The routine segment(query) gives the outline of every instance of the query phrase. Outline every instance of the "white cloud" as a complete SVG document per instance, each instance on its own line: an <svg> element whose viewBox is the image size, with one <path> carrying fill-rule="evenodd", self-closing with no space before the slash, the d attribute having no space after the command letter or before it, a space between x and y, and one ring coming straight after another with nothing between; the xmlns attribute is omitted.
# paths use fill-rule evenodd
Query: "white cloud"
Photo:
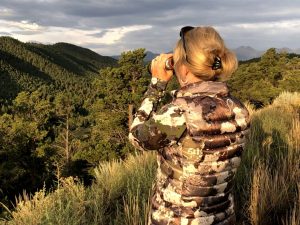
<svg viewBox="0 0 300 225"><path fill-rule="evenodd" d="M23 20L19 23L15 22L14 23L16 27L18 27L23 30L29 30L34 31L43 30L44 28L40 26L36 23L30 23L29 21Z"/></svg>
<svg viewBox="0 0 300 225"><path fill-rule="evenodd" d="M119 40L123 38L126 34L126 33L134 31L142 30L147 29L149 29L153 26L147 25L134 25L136 26L121 27L109 29L106 32L101 38L93 38L97 40L97 42L107 44L112 44L116 43Z"/></svg>
<svg viewBox="0 0 300 225"><path fill-rule="evenodd" d="M278 29L279 32L282 29L287 30L285 31L299 29L300 27L300 20L282 20L284 21L269 22L251 23L234 24L233 26L237 28L248 29L258 30L271 29Z"/></svg>
<svg viewBox="0 0 300 225"><path fill-rule="evenodd" d="M78 45L85 46L90 44L95 45L111 45L115 44L121 40L127 34L134 31L138 31L148 29L149 29L153 26L147 25L143 25L123 26L104 30L98 29L85 30L72 28L60 27L52 27L54 26L45 27L41 26L36 23L31 23L28 21L23 21L19 22L0 20L0 32L7 32L12 34L14 38L24 42L29 42L33 41L37 42L46 43L67 42ZM102 32L100 31L105 31L105 34L101 37L97 37L97 33Z"/></svg>
<svg viewBox="0 0 300 225"><path fill-rule="evenodd" d="M0 20L0 31L11 32L11 33L15 32L24 31L28 31L37 32L46 30L46 27L41 26L36 23L32 22L34 23L25 20L18 22L12 21Z"/></svg>
<svg viewBox="0 0 300 225"><path fill-rule="evenodd" d="M9 16L13 14L13 11L11 9L7 8L1 8L0 6L0 15L4 17Z"/></svg>

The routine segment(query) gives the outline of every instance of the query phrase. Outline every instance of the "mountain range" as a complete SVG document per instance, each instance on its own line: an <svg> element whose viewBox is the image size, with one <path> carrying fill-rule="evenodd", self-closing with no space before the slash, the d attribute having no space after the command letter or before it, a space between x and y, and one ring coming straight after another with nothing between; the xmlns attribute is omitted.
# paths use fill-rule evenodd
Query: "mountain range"
<svg viewBox="0 0 300 225"><path fill-rule="evenodd" d="M24 43L13 38L9 37L0 37L0 99L14 99L17 94L21 91L32 91L44 85L53 91L64 90L68 90L76 92L81 91L87 96L90 94L90 88L92 80L99 75L99 70L108 66L113 67L118 65L116 60L120 56L103 56L89 49L80 47L69 43L58 43L50 45L35 43ZM242 46L233 50L236 54L239 60L247 62L247 60L260 57L266 52L257 50L249 46ZM279 48L275 52L300 53L300 49ZM158 55L148 50L144 61L148 62ZM292 58L292 54L288 57Z"/></svg>
<svg viewBox="0 0 300 225"><path fill-rule="evenodd" d="M267 50L257 50L252 47L248 46L241 46L239 47L231 50L235 52L237 57L239 61L243 61L255 58L261 57ZM284 47L282 48L275 48L278 53L284 52L289 53L291 53L300 54L300 49L292 49Z"/></svg>
<svg viewBox="0 0 300 225"><path fill-rule="evenodd" d="M258 50L252 47L248 46L240 46L240 47L233 49L231 49L236 55L239 61L244 61L249 60L254 58L258 58L266 52L268 50ZM291 53L300 54L300 49L292 49L284 47L282 48L277 48L276 51L278 52L282 52ZM150 61L154 58L159 55L158 53L154 53L150 51L147 51L146 54L145 61L148 62ZM114 55L116 56L110 56L115 59L119 59L120 56L118 55Z"/></svg>

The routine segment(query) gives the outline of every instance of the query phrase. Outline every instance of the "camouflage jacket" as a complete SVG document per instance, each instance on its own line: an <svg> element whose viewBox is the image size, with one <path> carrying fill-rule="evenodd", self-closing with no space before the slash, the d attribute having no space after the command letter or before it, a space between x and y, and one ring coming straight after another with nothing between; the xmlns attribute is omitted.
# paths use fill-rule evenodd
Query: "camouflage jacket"
<svg viewBox="0 0 300 225"><path fill-rule="evenodd" d="M244 147L246 134L249 129L249 113L242 103L230 95L226 84L222 82L214 82L210 81L193 83L181 88L175 93L173 101L156 111L157 105L164 93L166 83L153 77L144 99L131 126L129 137L132 144L138 148L146 150L158 150L157 159L158 167L155 191L151 201L151 212L149 218L149 224L155 224L162 225L166 224L187 225L235 224L235 218L233 198L231 191L236 170L240 163L240 157Z"/></svg>

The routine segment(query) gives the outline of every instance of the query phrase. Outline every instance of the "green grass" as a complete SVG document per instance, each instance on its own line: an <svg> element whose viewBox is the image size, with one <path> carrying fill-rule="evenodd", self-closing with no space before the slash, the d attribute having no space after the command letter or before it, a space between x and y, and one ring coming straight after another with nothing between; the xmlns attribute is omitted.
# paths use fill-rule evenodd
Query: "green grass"
<svg viewBox="0 0 300 225"><path fill-rule="evenodd" d="M242 159L242 163L237 173L234 192L235 196L238 224L269 225L300 225L300 169L299 165L300 159L300 93L283 93L272 104L258 111L251 109L252 117L251 130ZM66 224L70 225L83 224L92 224L140 225L147 224L147 217L149 210L149 197L152 191L156 169L156 158L154 152L148 152L143 154L131 155L124 161L113 161L100 164L95 170L95 182L87 188L74 178L60 179L59 188L48 195L45 190L41 190L30 197L25 194L19 199L14 211L10 212L10 218L3 219L0 224L18 224L22 225L49 224Z"/></svg>

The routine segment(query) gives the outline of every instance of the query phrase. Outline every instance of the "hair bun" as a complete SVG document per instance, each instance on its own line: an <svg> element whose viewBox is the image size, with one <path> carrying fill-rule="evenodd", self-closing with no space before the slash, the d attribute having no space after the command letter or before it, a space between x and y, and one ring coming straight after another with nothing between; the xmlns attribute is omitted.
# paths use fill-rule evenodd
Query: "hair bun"
<svg viewBox="0 0 300 225"><path fill-rule="evenodd" d="M214 63L212 65L212 70L217 70L221 68L222 68L222 64L221 59L219 56L216 56L214 60Z"/></svg>

